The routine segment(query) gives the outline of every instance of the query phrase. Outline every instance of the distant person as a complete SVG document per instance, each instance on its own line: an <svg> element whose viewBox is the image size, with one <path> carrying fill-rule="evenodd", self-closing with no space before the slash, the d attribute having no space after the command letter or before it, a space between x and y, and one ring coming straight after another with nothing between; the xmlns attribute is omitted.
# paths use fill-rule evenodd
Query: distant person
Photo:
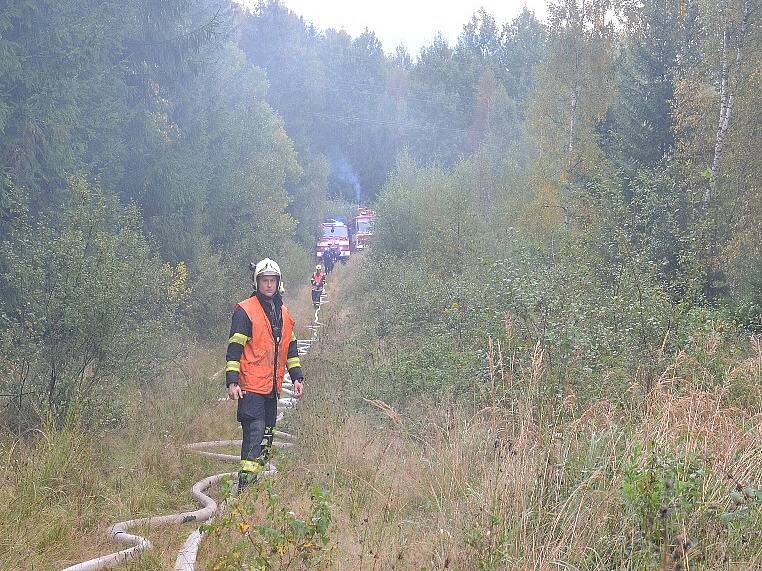
<svg viewBox="0 0 762 571"><path fill-rule="evenodd" d="M318 308L320 303L320 298L324 288L326 280L326 274L322 271L322 267L319 263L315 268L315 272L313 273L311 278L312 292L312 300L314 308Z"/></svg>
<svg viewBox="0 0 762 571"><path fill-rule="evenodd" d="M335 242L331 247L332 252L332 256L334 260L335 261L339 261L343 263L345 263L345 259L341 257L341 253L339 245Z"/></svg>
<svg viewBox="0 0 762 571"><path fill-rule="evenodd" d="M323 253L323 263L325 267L326 274L330 274L333 269L334 264L335 260L331 247L329 246Z"/></svg>
<svg viewBox="0 0 762 571"><path fill-rule="evenodd" d="M298 354L297 341L294 331L294 320L282 300L281 272L279 266L268 257L252 266L254 291L252 296L237 304L233 313L226 358L226 384L229 397L238 401L237 419L241 424L243 436L239 474L239 491L255 480L264 469L271 455L278 401L286 367L294 384L294 394L298 397L302 395L304 379Z"/></svg>

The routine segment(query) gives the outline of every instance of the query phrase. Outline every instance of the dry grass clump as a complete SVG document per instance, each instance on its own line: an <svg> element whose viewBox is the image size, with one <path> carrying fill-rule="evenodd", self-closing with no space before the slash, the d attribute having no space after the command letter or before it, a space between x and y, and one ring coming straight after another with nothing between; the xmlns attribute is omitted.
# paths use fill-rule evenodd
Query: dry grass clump
<svg viewBox="0 0 762 571"><path fill-rule="evenodd" d="M127 399L126 426L114 429L86 429L75 422L62 429L46 426L22 436L4 434L0 440L0 451L3 457L0 479L5 508L0 516L0 569L57 569L119 548L105 537L105 530L115 522L132 517L158 515L193 506L189 488L206 470L213 471L208 462L192 458L183 452L182 445L199 435L205 437L220 433L214 410L206 411L203 407L222 391L209 385L210 363L206 349L199 347L187 354L199 356L185 360L182 367L172 371L163 379L137 390ZM159 546L158 553L146 557L135 567L143 569L160 568L173 559L183 530L153 531L147 536ZM174 546L163 552L165 542Z"/></svg>
<svg viewBox="0 0 762 571"><path fill-rule="evenodd" d="M300 440L299 449L287 459L289 477L277 480L278 491L294 506L305 506L307 484L318 483L330 492L333 508L331 568L346 569L558 569L674 569L761 568L760 506L744 495L749 517L732 519L742 513L730 498L734 490L762 486L762 415L728 396L734 381L752 385L761 368L757 357L729 370L727 386L705 387L700 378L680 376L680 355L643 396L638 379L632 379L633 397L627 409L601 398L582 409L571 390L551 407L541 389L550 376L539 348L527 364L505 366L493 345L489 398L484 398L481 385L463 389L475 395L470 403L459 393L433 404L423 397L402 413L379 399L361 399L362 409L351 395L352 381L336 376L351 330L334 314L325 317L331 327L309 356L310 395L291 420Z"/></svg>

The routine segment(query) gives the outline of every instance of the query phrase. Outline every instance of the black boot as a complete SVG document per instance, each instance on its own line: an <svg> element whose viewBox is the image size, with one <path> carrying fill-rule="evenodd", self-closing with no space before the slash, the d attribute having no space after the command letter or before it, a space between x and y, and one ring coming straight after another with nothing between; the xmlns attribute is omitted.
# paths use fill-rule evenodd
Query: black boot
<svg viewBox="0 0 762 571"><path fill-rule="evenodd" d="M238 473L238 492L239 494L247 487L251 484L255 483L258 479L258 475L254 473L246 471L242 471Z"/></svg>

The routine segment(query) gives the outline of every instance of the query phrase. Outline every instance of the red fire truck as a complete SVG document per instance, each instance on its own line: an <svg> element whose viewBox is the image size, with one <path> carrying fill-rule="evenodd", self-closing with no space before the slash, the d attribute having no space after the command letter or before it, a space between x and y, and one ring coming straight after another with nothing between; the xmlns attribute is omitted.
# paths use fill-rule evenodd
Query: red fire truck
<svg viewBox="0 0 762 571"><path fill-rule="evenodd" d="M341 220L330 219L321 224L322 230L322 235L317 244L316 251L317 257L322 258L324 252L330 248L333 247L339 251L341 261L346 261L350 255L350 247L348 229L346 223Z"/></svg>
<svg viewBox="0 0 762 571"><path fill-rule="evenodd" d="M350 241L351 248L355 250L360 250L364 249L368 246L370 237L372 235L373 223L375 216L374 211L368 208L359 207L357 215L350 219L349 227Z"/></svg>

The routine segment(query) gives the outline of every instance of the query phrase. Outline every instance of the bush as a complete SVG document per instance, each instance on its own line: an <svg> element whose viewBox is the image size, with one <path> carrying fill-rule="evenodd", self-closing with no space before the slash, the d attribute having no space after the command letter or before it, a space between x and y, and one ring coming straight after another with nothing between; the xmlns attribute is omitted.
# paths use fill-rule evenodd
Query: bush
<svg viewBox="0 0 762 571"><path fill-rule="evenodd" d="M230 500L225 515L212 524L202 526L202 531L211 532L213 536L227 539L224 553L214 564L213 568L221 571L243 569L266 570L276 568L288 568L300 562L303 568L313 568L329 550L331 511L329 499L325 491L316 486L311 489L311 507L308 519L301 519L283 503L279 495L274 492L272 482L267 479L236 499Z"/></svg>
<svg viewBox="0 0 762 571"><path fill-rule="evenodd" d="M13 410L8 419L20 428L26 424L36 424L49 413L58 424L72 415L81 415L86 421L102 421L115 410L99 411L98 402L117 402L126 383L139 381L148 385L161 371L159 363L174 355L171 347L180 334L175 317L177 307L182 298L187 275L183 266L174 268L162 262L151 249L142 231L138 211L120 206L115 197L107 195L81 177L71 177L68 183L68 200L58 212L47 212L32 218L22 207L7 239L0 244L2 298L0 298L3 376L0 380L0 392L13 395Z"/></svg>

